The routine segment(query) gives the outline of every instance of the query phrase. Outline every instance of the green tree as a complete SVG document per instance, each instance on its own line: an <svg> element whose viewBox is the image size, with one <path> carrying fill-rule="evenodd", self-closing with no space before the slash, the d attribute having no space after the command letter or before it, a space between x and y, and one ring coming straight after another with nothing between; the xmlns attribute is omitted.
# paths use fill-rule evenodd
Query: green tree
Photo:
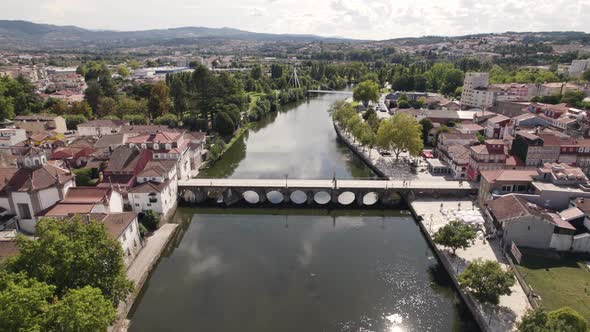
<svg viewBox="0 0 590 332"><path fill-rule="evenodd" d="M130 71L129 70L125 65L121 64L122 65L119 65L117 69L117 73L122 77L124 78L130 75Z"/></svg>
<svg viewBox="0 0 590 332"><path fill-rule="evenodd" d="M215 118L215 127L219 134L223 136L228 136L232 135L235 129L235 125L231 117L225 112L218 112Z"/></svg>
<svg viewBox="0 0 590 332"><path fill-rule="evenodd" d="M260 65L258 64L257 64L252 67L250 75L253 80L260 80L262 77L262 69Z"/></svg>
<svg viewBox="0 0 590 332"><path fill-rule="evenodd" d="M145 115L137 114L128 114L123 116L123 120L130 121L128 122L132 125L147 125L148 121L148 119Z"/></svg>
<svg viewBox="0 0 590 332"><path fill-rule="evenodd" d="M140 68L141 67L141 63L139 61L135 60L129 60L127 64L131 69L136 70Z"/></svg>
<svg viewBox="0 0 590 332"><path fill-rule="evenodd" d="M85 97L85 100L95 112L98 108L99 101L100 99L103 95L101 88L97 81L94 80L87 83L87 87L84 93Z"/></svg>
<svg viewBox="0 0 590 332"><path fill-rule="evenodd" d="M174 114L169 113L159 117L154 120L154 124L161 125L165 125L171 127L177 127L179 123L179 121L178 117Z"/></svg>
<svg viewBox="0 0 590 332"><path fill-rule="evenodd" d="M221 156L225 147L225 144L223 140L219 138L216 138L214 142L211 144L207 158L211 161L217 161Z"/></svg>
<svg viewBox="0 0 590 332"><path fill-rule="evenodd" d="M460 286L468 291L478 300L484 303L489 303L495 305L499 303L500 296L505 295L510 295L512 292L510 288L515 284L514 275L509 271L504 271L502 267L498 262L489 260L483 261L480 259L475 259L458 277Z"/></svg>
<svg viewBox="0 0 590 332"><path fill-rule="evenodd" d="M585 95L583 91L566 91L561 98L560 103L565 103L572 106L577 107L580 105L585 97Z"/></svg>
<svg viewBox="0 0 590 332"><path fill-rule="evenodd" d="M554 332L558 331L569 332L586 332L588 329L588 324L586 320L574 310L568 307L561 308L548 313L541 307L536 309L528 311L517 325L517 332Z"/></svg>
<svg viewBox="0 0 590 332"><path fill-rule="evenodd" d="M60 301L51 306L48 314L46 326L48 330L68 332L87 331L107 331L107 328L114 322L116 315L116 310L112 303L107 300L98 288L87 286L82 288L69 290Z"/></svg>
<svg viewBox="0 0 590 332"><path fill-rule="evenodd" d="M444 74L441 88L440 89L443 94L450 95L454 94L458 87L462 86L464 76L462 71L458 69L448 69Z"/></svg>
<svg viewBox="0 0 590 332"><path fill-rule="evenodd" d="M46 110L49 114L50 113L58 115L63 115L67 113L69 108L67 102L63 101L65 100L59 99L49 98L45 104Z"/></svg>
<svg viewBox="0 0 590 332"><path fill-rule="evenodd" d="M78 186L94 186L95 184L92 180L92 169L90 168L82 168L78 169L74 169L73 172L76 176L75 179L77 187Z"/></svg>
<svg viewBox="0 0 590 332"><path fill-rule="evenodd" d="M66 122L66 126L68 130L77 130L78 125L83 123L88 122L88 119L82 115L76 114L68 114L63 116Z"/></svg>
<svg viewBox="0 0 590 332"><path fill-rule="evenodd" d="M388 120L383 120L385 121L381 121L377 133L377 138L376 142L379 147L384 150L388 151L393 148L394 132L394 128L392 122Z"/></svg>
<svg viewBox="0 0 590 332"><path fill-rule="evenodd" d="M393 131L391 144L393 153L396 155L396 159L398 159L400 154L403 150L407 150L411 156L418 156L424 147L421 135L422 128L418 122L411 116L405 113L397 113L388 120L392 123Z"/></svg>
<svg viewBox="0 0 590 332"><path fill-rule="evenodd" d="M427 145L428 141L428 136L430 131L434 126L431 121L427 118L423 118L419 123L421 126L422 130L422 134L423 144L426 145Z"/></svg>
<svg viewBox="0 0 590 332"><path fill-rule="evenodd" d="M119 241L109 236L103 223L93 221L87 222L77 218L67 221L60 221L49 218L42 218L36 226L36 241L21 237L16 240L20 250L19 254L9 259L7 263L8 270L14 272L24 272L30 277L56 286L56 290L58 297L64 295L68 289L82 288L86 285L99 288L104 296L114 304L126 298L133 288L133 284L126 277L126 272L123 260L123 254Z"/></svg>
<svg viewBox="0 0 590 332"><path fill-rule="evenodd" d="M456 249L460 248L465 249L472 245L476 237L476 233L471 226L455 220L450 222L441 228L435 233L432 240L436 243L452 249L453 255L455 255Z"/></svg>
<svg viewBox="0 0 590 332"><path fill-rule="evenodd" d="M379 88L378 84L372 81L363 81L356 86L353 90L353 100L361 102L367 107L370 101L376 102L379 97Z"/></svg>
<svg viewBox="0 0 590 332"><path fill-rule="evenodd" d="M153 211L149 210L140 215L139 220L140 224L144 225L149 231L154 231L158 229L159 221L160 223L160 218Z"/></svg>
<svg viewBox="0 0 590 332"><path fill-rule="evenodd" d="M7 119L11 119L15 116L13 103L12 98L0 95L0 121L3 121Z"/></svg>
<svg viewBox="0 0 590 332"><path fill-rule="evenodd" d="M73 102L70 106L69 111L68 109L68 114L73 115L80 115L86 118L87 119L89 119L93 117L92 109L90 105L86 101L82 101L80 102Z"/></svg>
<svg viewBox="0 0 590 332"><path fill-rule="evenodd" d="M147 101L144 99L137 100L124 95L117 97L117 108L116 115L122 118L126 115L131 114L141 114L143 115L147 113Z"/></svg>
<svg viewBox="0 0 590 332"><path fill-rule="evenodd" d="M150 117L153 119L163 115L169 112L171 104L169 96L169 89L165 82L158 82L153 85L151 90L150 95L148 102L148 109Z"/></svg>
<svg viewBox="0 0 590 332"><path fill-rule="evenodd" d="M102 118L111 115L116 115L117 109L117 103L115 99L108 97L100 97L99 100L98 106L96 112L96 116L100 118Z"/></svg>
<svg viewBox="0 0 590 332"><path fill-rule="evenodd" d="M8 273L0 270L0 331L40 331L44 325L45 321L45 317L53 300L55 287L28 277L23 273Z"/></svg>
<svg viewBox="0 0 590 332"><path fill-rule="evenodd" d="M589 69L585 71L584 72L582 75L583 80L588 81L590 81L590 69Z"/></svg>

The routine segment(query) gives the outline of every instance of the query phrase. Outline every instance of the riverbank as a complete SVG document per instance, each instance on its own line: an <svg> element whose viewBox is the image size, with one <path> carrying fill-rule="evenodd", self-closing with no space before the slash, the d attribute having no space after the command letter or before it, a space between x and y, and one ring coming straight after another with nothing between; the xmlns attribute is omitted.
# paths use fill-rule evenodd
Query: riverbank
<svg viewBox="0 0 590 332"><path fill-rule="evenodd" d="M425 237L436 254L441 264L445 267L460 295L472 313L482 331L501 332L515 330L516 324L531 306L524 291L518 281L511 289L513 294L506 296L501 296L499 306L494 306L481 304L469 294L460 288L457 277L474 259L493 260L498 262L508 271L510 267L498 242L485 240L485 238L477 238L474 244L465 250L457 249L455 256L447 249L433 242L432 237L437 230L447 224L452 218L447 216L460 209L475 211L479 208L473 206L473 201L465 199L419 199L409 204L412 212Z"/></svg>
<svg viewBox="0 0 590 332"><path fill-rule="evenodd" d="M121 302L117 309L117 318L112 329L113 332L122 332L127 331L130 321L126 318L133 305L139 293L140 293L152 270L155 266L164 250L176 232L178 224L165 224L153 233L153 235L146 239L143 248L132 263L127 270L127 277L134 283L135 287L134 291L128 297L125 302Z"/></svg>
<svg viewBox="0 0 590 332"><path fill-rule="evenodd" d="M333 121L334 128L339 139L355 154L376 174L380 177L385 178L390 178L385 175L385 172L380 169L376 164L378 164L374 160L370 155L372 150L369 150L369 155L366 154L352 142L351 142L349 136L342 132L342 131L337 124Z"/></svg>

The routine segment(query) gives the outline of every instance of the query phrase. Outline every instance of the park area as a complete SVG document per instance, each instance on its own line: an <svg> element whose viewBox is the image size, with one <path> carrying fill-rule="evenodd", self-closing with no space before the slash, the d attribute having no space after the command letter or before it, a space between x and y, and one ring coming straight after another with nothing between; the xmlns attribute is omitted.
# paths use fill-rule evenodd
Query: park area
<svg viewBox="0 0 590 332"><path fill-rule="evenodd" d="M521 264L516 267L527 283L541 299L541 304L549 311L555 310L565 306L568 306L580 313L586 320L590 321L590 271L587 264L590 259L583 259L579 257L569 256L561 256L554 252L546 252L527 250L522 249L523 256Z"/></svg>

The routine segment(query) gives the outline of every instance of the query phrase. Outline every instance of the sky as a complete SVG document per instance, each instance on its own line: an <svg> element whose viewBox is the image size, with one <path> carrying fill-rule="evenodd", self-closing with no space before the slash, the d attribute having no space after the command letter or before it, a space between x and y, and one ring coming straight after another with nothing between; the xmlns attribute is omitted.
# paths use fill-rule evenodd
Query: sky
<svg viewBox="0 0 590 332"><path fill-rule="evenodd" d="M306 34L377 40L404 37L415 37L427 35L451 36L478 33L516 31L557 31L570 30L590 32L590 19L583 17L590 12L590 0L416 0L412 1L404 0L226 0L220 1L198 0L1 0L0 19L15 19L60 25L73 25L90 29L127 30L140 30L186 26L229 27L256 32Z"/></svg>

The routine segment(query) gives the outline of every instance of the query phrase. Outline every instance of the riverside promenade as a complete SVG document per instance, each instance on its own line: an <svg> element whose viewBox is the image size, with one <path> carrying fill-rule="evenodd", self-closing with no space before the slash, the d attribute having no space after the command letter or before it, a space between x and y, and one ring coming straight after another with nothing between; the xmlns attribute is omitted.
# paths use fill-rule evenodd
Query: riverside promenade
<svg viewBox="0 0 590 332"><path fill-rule="evenodd" d="M134 291L128 297L125 302L121 302L117 309L117 317L116 321L108 331L121 332L127 331L130 321L126 318L137 296L140 292L148 278L152 269L153 269L168 244L177 230L178 224L164 224L149 237L145 240L145 244L143 248L132 263L127 270L127 277L134 283L135 287Z"/></svg>
<svg viewBox="0 0 590 332"><path fill-rule="evenodd" d="M509 265L505 258L498 241L490 241L478 237L473 245L465 250L457 248L456 255L452 255L451 251L439 245L433 243L432 237L435 232L453 219L452 215L460 210L468 210L473 215L480 214L478 208L473 206L473 201L462 199L419 199L414 201L410 205L420 227L437 254L441 262L450 275L461 296L473 313L475 318L483 331L490 331L497 332L512 331L516 329L516 324L531 307L524 290L518 282L511 288L513 294L506 296L501 296L499 306L494 306L481 304L467 293L459 288L457 277L473 260L477 259L498 261L505 269L509 270Z"/></svg>

